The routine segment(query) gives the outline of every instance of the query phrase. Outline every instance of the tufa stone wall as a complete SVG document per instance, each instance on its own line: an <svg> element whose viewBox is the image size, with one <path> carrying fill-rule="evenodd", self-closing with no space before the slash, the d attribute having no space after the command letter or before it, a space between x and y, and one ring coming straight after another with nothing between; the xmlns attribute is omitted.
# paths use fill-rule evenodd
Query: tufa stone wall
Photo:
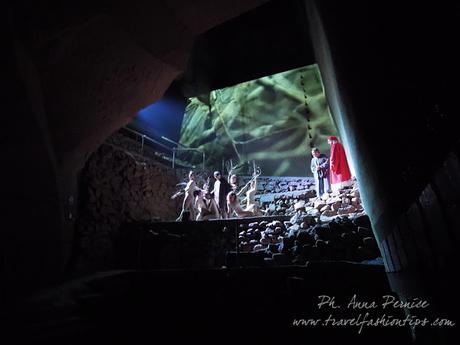
<svg viewBox="0 0 460 345"><path fill-rule="evenodd" d="M117 250L118 242L124 236L120 232L122 223L155 220L174 220L180 212L181 199L171 199L179 180L174 170L159 163L147 157L142 156L106 142L91 156L85 166L80 179L81 203L77 226L72 268L78 271L88 271L114 268L117 264Z"/></svg>

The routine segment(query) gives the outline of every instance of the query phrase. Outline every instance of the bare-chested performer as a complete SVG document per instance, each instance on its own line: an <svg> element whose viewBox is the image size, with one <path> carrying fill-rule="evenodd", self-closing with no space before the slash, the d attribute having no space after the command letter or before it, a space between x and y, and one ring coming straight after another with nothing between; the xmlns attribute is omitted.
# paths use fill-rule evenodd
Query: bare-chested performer
<svg viewBox="0 0 460 345"><path fill-rule="evenodd" d="M197 212L194 206L195 206L194 193L195 191L199 191L201 190L196 184L196 177L194 172L190 170L189 175L189 180L184 190L185 193L182 207L181 216L179 216L179 219L182 218L183 213L187 211L190 212L190 220L195 220L197 215Z"/></svg>
<svg viewBox="0 0 460 345"><path fill-rule="evenodd" d="M248 191L246 193L246 199L247 203L246 210L252 212L254 216L262 216L263 214L258 207L256 201L255 202L255 197L257 190L257 177L260 175L254 175L252 180L250 183L250 187Z"/></svg>
<svg viewBox="0 0 460 345"><path fill-rule="evenodd" d="M253 210L242 209L238 200L237 194L235 192L231 191L227 196L227 202L228 214L231 218L234 214L239 218L250 217L255 216L254 212L251 211Z"/></svg>
<svg viewBox="0 0 460 345"><path fill-rule="evenodd" d="M212 198L211 193L207 190L203 190L205 191L200 191L196 199L195 204L198 214L196 220L200 220L219 219L220 215L219 214L219 210L214 198Z"/></svg>
<svg viewBox="0 0 460 345"><path fill-rule="evenodd" d="M229 181L231 188L232 191L236 192L238 188L238 179L237 175L233 174L229 177Z"/></svg>

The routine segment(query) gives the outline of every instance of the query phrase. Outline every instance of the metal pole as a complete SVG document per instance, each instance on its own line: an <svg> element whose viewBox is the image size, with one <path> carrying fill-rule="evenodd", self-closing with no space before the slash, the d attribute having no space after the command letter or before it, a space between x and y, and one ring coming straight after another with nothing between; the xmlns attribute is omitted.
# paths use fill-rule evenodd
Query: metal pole
<svg viewBox="0 0 460 345"><path fill-rule="evenodd" d="M165 145L153 139L146 135L131 129L125 126L124 129L137 135L138 136L142 137L142 136L147 140L156 144L168 150L172 151L172 148Z"/></svg>
<svg viewBox="0 0 460 345"><path fill-rule="evenodd" d="M176 148L173 148L173 155L172 159L173 157L172 162L172 168L175 168L175 160L176 152Z"/></svg>
<svg viewBox="0 0 460 345"><path fill-rule="evenodd" d="M143 135L142 136L141 151L141 155L143 155L144 145L145 137L147 136Z"/></svg>
<svg viewBox="0 0 460 345"><path fill-rule="evenodd" d="M189 147L185 145L170 139L164 136L160 137L164 140L176 145L177 146L179 146L185 148L189 148Z"/></svg>

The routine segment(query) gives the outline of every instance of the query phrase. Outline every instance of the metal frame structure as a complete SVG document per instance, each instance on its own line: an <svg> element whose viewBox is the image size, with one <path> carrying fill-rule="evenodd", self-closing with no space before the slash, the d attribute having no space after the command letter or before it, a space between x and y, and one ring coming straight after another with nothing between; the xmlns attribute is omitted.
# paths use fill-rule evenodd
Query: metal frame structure
<svg viewBox="0 0 460 345"><path fill-rule="evenodd" d="M128 127L124 126L123 128L136 135L141 137L141 154L143 154L145 139L155 144L172 152L172 168L175 168L176 164L176 155L178 151L192 151L200 153L202 156L202 169L205 170L205 159L206 157L205 152L203 152L197 148L191 148L184 145L176 142L166 137L162 136L161 138L177 146L172 148L146 135L139 132Z"/></svg>

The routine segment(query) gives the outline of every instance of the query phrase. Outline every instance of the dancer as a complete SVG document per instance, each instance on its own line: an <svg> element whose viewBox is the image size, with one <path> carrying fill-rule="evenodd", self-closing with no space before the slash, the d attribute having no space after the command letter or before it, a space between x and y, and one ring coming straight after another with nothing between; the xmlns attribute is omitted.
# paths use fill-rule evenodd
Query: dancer
<svg viewBox="0 0 460 345"><path fill-rule="evenodd" d="M251 210L246 209L244 210L242 209L238 200L237 195L235 192L232 191L228 193L227 198L227 204L228 212L229 216L233 216L234 213L238 218L241 218L255 216L254 212Z"/></svg>
<svg viewBox="0 0 460 345"><path fill-rule="evenodd" d="M205 191L200 191L196 199L195 203L198 213L196 220L200 220L219 219L219 210L217 205L209 190L203 190Z"/></svg>
<svg viewBox="0 0 460 345"><path fill-rule="evenodd" d="M231 188L232 191L236 192L238 188L238 180L237 175L233 174L229 177L229 181Z"/></svg>
<svg viewBox="0 0 460 345"><path fill-rule="evenodd" d="M253 177L252 181L250 183L250 189L246 192L246 196L247 202L246 210L252 212L254 216L262 216L263 212L259 209L255 200L255 196L257 191L257 178L260 174L255 174Z"/></svg>
<svg viewBox="0 0 460 345"><path fill-rule="evenodd" d="M182 207L181 214L177 220L182 220L183 216L185 212L190 212L190 220L195 220L197 213L194 206L194 191L200 191L196 184L196 177L194 172L190 171L188 176L189 180L184 190L185 193Z"/></svg>
<svg viewBox="0 0 460 345"><path fill-rule="evenodd" d="M346 186L351 185L351 175L345 151L343 145L338 142L338 138L334 136L330 136L328 139L328 143L331 147L330 160L330 182L332 191L334 192Z"/></svg>

